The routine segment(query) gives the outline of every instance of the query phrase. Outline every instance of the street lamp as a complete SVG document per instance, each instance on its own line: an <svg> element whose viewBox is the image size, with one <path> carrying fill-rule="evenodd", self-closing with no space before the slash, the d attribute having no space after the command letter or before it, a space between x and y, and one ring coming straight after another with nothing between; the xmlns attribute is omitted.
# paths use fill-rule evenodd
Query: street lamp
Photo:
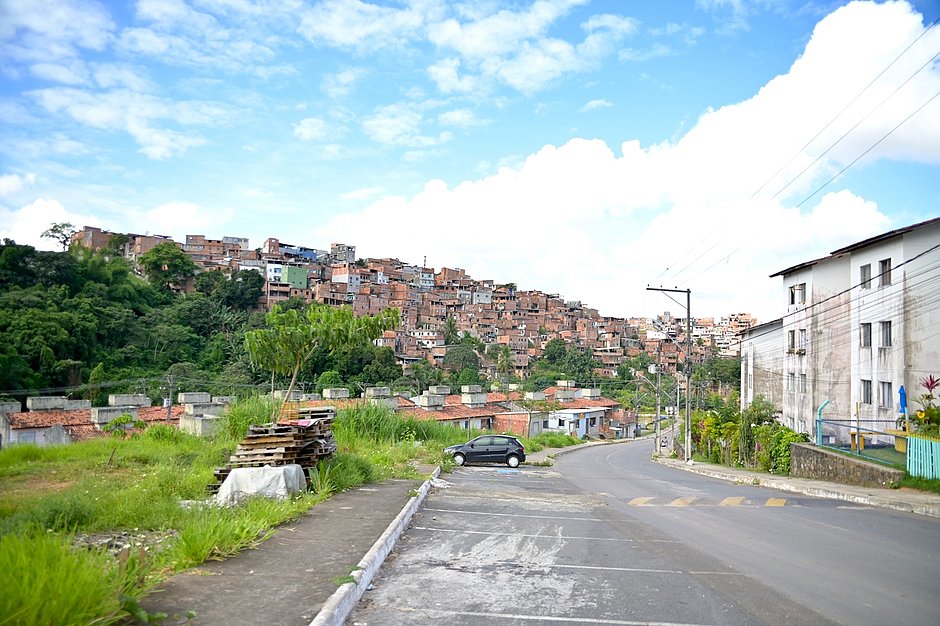
<svg viewBox="0 0 940 626"><path fill-rule="evenodd" d="M692 465L691 450L691 335L691 316L690 303L691 289L675 289L647 287L648 290L672 293L686 293L686 342L687 348L685 351L686 395L686 417L685 450L685 460L688 465ZM677 347L679 344L673 340Z"/></svg>

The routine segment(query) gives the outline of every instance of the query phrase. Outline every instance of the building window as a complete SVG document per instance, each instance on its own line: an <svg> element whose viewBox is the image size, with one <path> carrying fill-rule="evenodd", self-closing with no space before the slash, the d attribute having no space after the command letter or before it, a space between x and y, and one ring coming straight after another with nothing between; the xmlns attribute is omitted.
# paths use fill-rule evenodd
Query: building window
<svg viewBox="0 0 940 626"><path fill-rule="evenodd" d="M860 267L860 285L862 289L871 289L871 264L865 264Z"/></svg>
<svg viewBox="0 0 940 626"><path fill-rule="evenodd" d="M793 393L795 386L795 372L789 372L787 379L787 391Z"/></svg>
<svg viewBox="0 0 940 626"><path fill-rule="evenodd" d="M788 330L788 351L793 351L796 347L796 330Z"/></svg>
<svg viewBox="0 0 940 626"><path fill-rule="evenodd" d="M31 431L29 432L22 432L18 434L17 439L18 443L36 443L36 431Z"/></svg>
<svg viewBox="0 0 940 626"><path fill-rule="evenodd" d="M893 400L892 383L881 381L879 384L880 389L879 406L881 408L891 408L893 404Z"/></svg>
<svg viewBox="0 0 940 626"><path fill-rule="evenodd" d="M805 373L801 373L799 376L799 392L805 394L807 390L807 377Z"/></svg>
<svg viewBox="0 0 940 626"><path fill-rule="evenodd" d="M864 348L870 348L872 344L872 323L862 323L860 327L860 346Z"/></svg>
<svg viewBox="0 0 940 626"><path fill-rule="evenodd" d="M860 402L863 404L872 404L872 384L871 380L861 379Z"/></svg>
<svg viewBox="0 0 940 626"><path fill-rule="evenodd" d="M891 263L891 258L885 259L879 262L880 277L879 280L879 286L882 287L891 285L891 272L892 268Z"/></svg>
<svg viewBox="0 0 940 626"><path fill-rule="evenodd" d="M807 333L806 329L799 329L799 349L805 352L807 345Z"/></svg>
<svg viewBox="0 0 940 626"><path fill-rule="evenodd" d="M881 321L880 324L880 334L881 338L880 347L890 347L892 344L892 321Z"/></svg>
<svg viewBox="0 0 940 626"><path fill-rule="evenodd" d="M548 429L549 427L549 421L544 419L542 425L544 429Z"/></svg>
<svg viewBox="0 0 940 626"><path fill-rule="evenodd" d="M802 304L805 303L805 290L806 284L804 283L794 285L790 286L789 291L790 305Z"/></svg>

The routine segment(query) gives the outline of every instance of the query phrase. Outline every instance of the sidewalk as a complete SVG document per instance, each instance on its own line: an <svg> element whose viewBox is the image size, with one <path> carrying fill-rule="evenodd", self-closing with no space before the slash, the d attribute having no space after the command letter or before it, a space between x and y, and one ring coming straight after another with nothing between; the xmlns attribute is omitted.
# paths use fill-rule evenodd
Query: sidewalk
<svg viewBox="0 0 940 626"><path fill-rule="evenodd" d="M341 493L318 505L296 521L279 527L273 537L253 549L223 561L208 563L169 579L141 602L142 607L150 613L162 612L168 615L164 625L215 626L269 626L340 626L352 611L427 494L440 469L433 466L422 466L418 471L426 480L390 480ZM699 463L690 466L679 460L661 457L654 459L663 465L730 481L940 517L940 495L912 490L867 488L774 475ZM543 450L527 454L527 465L551 464L554 457L597 445L615 445L620 442L592 442L567 448ZM353 578L343 585L342 577ZM196 617L186 618L191 610Z"/></svg>

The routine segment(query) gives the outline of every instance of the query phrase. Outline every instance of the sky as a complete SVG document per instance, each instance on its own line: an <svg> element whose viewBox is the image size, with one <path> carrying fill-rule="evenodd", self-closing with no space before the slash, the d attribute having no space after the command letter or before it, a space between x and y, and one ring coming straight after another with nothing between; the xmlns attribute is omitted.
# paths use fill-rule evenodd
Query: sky
<svg viewBox="0 0 940 626"><path fill-rule="evenodd" d="M247 237L254 248L271 236L292 245L328 250L332 242L356 245L358 257L395 258L411 264L464 269L471 277L559 295L613 317L685 315L685 296L649 290L649 286L689 290L693 318L750 313L764 323L786 312L782 278L769 275L874 235L940 216L940 25L938 0L867 2L760 0L542 0L449 2L442 0L127 0L0 0L0 237L51 251L58 245L41 234L55 222L143 234Z"/></svg>

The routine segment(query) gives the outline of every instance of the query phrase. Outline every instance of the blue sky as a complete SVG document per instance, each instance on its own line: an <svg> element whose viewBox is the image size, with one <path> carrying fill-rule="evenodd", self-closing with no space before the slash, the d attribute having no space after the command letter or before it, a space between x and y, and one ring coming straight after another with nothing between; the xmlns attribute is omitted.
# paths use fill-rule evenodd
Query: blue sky
<svg viewBox="0 0 940 626"><path fill-rule="evenodd" d="M690 288L695 317L751 311L764 322L784 312L780 279L768 275L866 237L940 215L940 28L937 2L817 2L774 0L673 0L666 2L563 0L500 2L313 0L142 0L130 2L0 0L0 236L50 250L54 243L39 236L54 221L124 232L247 237L256 248L268 237L320 249L336 242L355 244L360 255L463 268L471 275L563 295L612 316L648 315L682 309L646 285ZM869 149L866 155L818 193L812 193Z"/></svg>

